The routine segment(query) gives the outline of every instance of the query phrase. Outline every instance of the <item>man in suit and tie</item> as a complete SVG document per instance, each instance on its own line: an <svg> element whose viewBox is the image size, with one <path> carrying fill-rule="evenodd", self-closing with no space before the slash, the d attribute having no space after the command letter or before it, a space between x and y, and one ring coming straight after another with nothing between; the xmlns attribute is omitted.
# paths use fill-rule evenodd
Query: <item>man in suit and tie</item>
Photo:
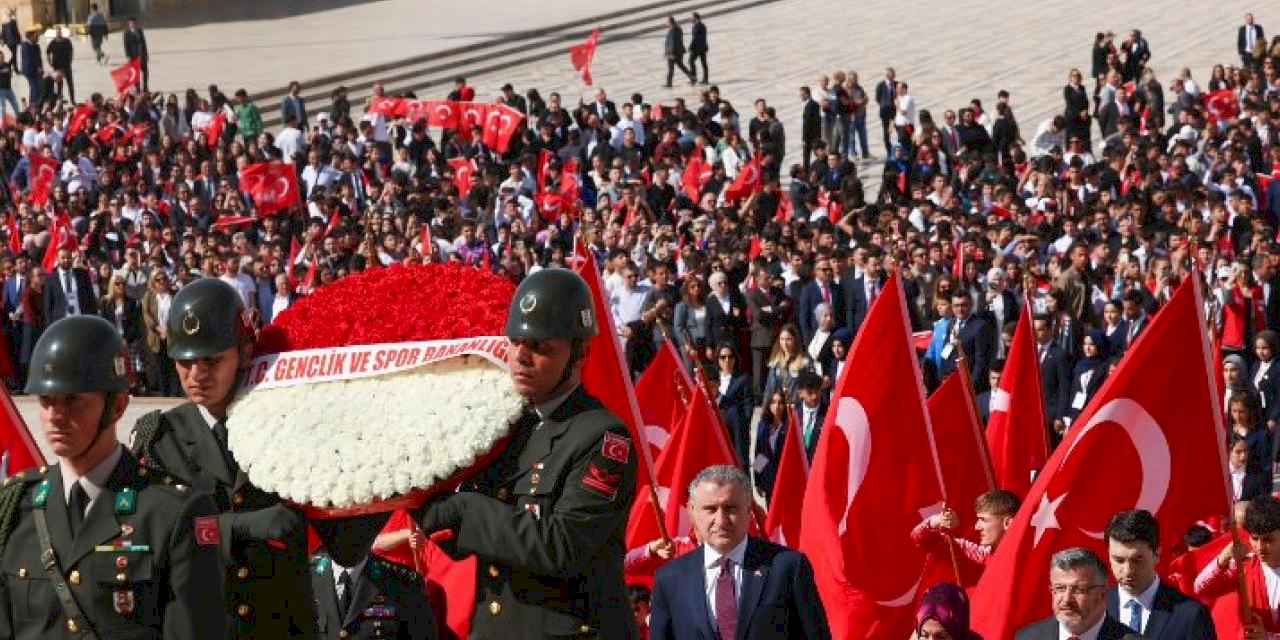
<svg viewBox="0 0 1280 640"><path fill-rule="evenodd" d="M300 83L296 81L291 81L289 85L289 92L283 99L281 105L281 122L288 122L291 117L296 118L299 128L304 132L306 132L308 125L306 108L304 99L300 95L301 87Z"/></svg>
<svg viewBox="0 0 1280 640"><path fill-rule="evenodd" d="M802 167L807 177L810 167L810 163L812 154L817 145L822 142L822 117L820 105L813 99L810 87L803 85L800 89L800 98L803 105L802 112Z"/></svg>
<svg viewBox="0 0 1280 640"><path fill-rule="evenodd" d="M607 99L605 89L596 89L594 102L590 106L590 111L599 117L602 121L607 120L610 114L617 118L617 111L614 102Z"/></svg>
<svg viewBox="0 0 1280 640"><path fill-rule="evenodd" d="M1051 558L1050 587L1054 616L1019 630L1015 640L1064 640L1070 638L1081 640L1121 640L1132 631L1107 614L1106 596L1107 568L1094 552L1075 546L1058 552Z"/></svg>
<svg viewBox="0 0 1280 640"><path fill-rule="evenodd" d="M827 304L831 311L836 329L845 325L844 295L839 284L833 281L834 269L831 258L820 256L814 262L813 281L804 286L801 292L798 312L801 335L806 344L811 340L818 326L814 310L820 304Z"/></svg>
<svg viewBox="0 0 1280 640"><path fill-rule="evenodd" d="M709 47L707 29L698 12L692 12L691 40L689 46L689 56L688 67L692 75L696 77L697 73L695 63L701 61L702 73L702 85L709 84L709 75L707 61L707 54Z"/></svg>
<svg viewBox="0 0 1280 640"><path fill-rule="evenodd" d="M802 443L805 449L807 459L811 460L816 449L828 408L828 398L822 393L823 379L817 374L808 370L804 370L797 376L797 396L800 401L796 408L798 418L800 422Z"/></svg>
<svg viewBox="0 0 1280 640"><path fill-rule="evenodd" d="M983 318L972 313L972 299L967 291L960 291L952 294L952 310L954 317L951 328L948 344L942 349L943 360L939 375L940 380L955 370L962 349L969 364L971 377L978 391L985 390L988 378L988 374L995 350L996 333L993 326Z"/></svg>
<svg viewBox="0 0 1280 640"><path fill-rule="evenodd" d="M886 68L885 78L876 85L875 96L879 111L879 115L882 125L884 145L887 159L892 157L892 151L890 135L897 110L896 104L897 92L896 74L893 68Z"/></svg>
<svg viewBox="0 0 1280 640"><path fill-rule="evenodd" d="M704 545L669 562L657 571L651 602L650 633L651 640L751 640L804 638L825 640L831 637L809 562L801 553L746 535L752 511L746 475L737 467L718 465L702 470L690 485L689 510L694 529Z"/></svg>
<svg viewBox="0 0 1280 640"><path fill-rule="evenodd" d="M95 298L88 273L82 269L73 268L73 259L71 250L63 248L58 250L58 258L57 267L46 278L46 285L43 300L44 319L50 323L70 315L97 315L97 302Z"/></svg>
<svg viewBox="0 0 1280 640"><path fill-rule="evenodd" d="M1162 582L1156 571L1159 555L1159 526L1154 516L1144 509L1118 512L1112 518L1105 532L1111 569L1117 584L1106 592L1107 616L1118 620L1128 628L1146 638L1177 640L1203 640L1216 639L1216 631L1208 611L1203 604L1185 595L1169 584Z"/></svg>
<svg viewBox="0 0 1280 640"><path fill-rule="evenodd" d="M855 336L876 297L880 294L883 286L882 269L883 256L878 247L870 247L865 255L861 276L855 276L856 268L847 269L841 276L841 282L850 284L844 291L846 320L845 324Z"/></svg>
<svg viewBox="0 0 1280 640"><path fill-rule="evenodd" d="M750 346L752 357L752 389L757 402L761 400L765 381L766 364L777 332L786 320L790 309L786 297L770 290L771 276L765 263L757 262L752 273L752 283L745 294L750 320Z"/></svg>
<svg viewBox="0 0 1280 640"><path fill-rule="evenodd" d="M1247 13L1244 18L1244 24L1238 29L1237 42L1237 47L1243 67L1251 68L1259 64L1259 60L1254 57L1253 53L1259 43L1266 44L1263 27L1255 23L1253 13Z"/></svg>
<svg viewBox="0 0 1280 640"><path fill-rule="evenodd" d="M1130 289L1122 296L1122 314L1125 332L1124 342L1126 349L1134 344L1137 338L1147 327L1149 320L1144 307L1144 300L1142 295L1139 291Z"/></svg>
<svg viewBox="0 0 1280 640"><path fill-rule="evenodd" d="M1033 318L1033 330L1036 342L1037 358L1040 368L1044 403L1045 417L1052 424L1059 422L1066 411L1070 386L1070 369L1067 356L1055 340L1052 319L1046 314L1036 314Z"/></svg>

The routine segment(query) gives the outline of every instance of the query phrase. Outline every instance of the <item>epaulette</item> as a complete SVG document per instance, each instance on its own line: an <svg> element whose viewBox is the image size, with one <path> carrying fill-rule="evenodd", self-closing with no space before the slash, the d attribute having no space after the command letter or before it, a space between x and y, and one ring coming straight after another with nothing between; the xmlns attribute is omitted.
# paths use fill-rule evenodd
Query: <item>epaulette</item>
<svg viewBox="0 0 1280 640"><path fill-rule="evenodd" d="M166 472L155 453L154 448L155 443L163 433L167 426L167 422L160 410L154 410L143 415L135 424L130 445L130 449L138 459L140 468L139 474L145 476L152 474L163 476Z"/></svg>
<svg viewBox="0 0 1280 640"><path fill-rule="evenodd" d="M423 577L412 569L398 563L392 562L380 557L371 555L369 558L371 575L375 580L384 577L391 577L412 585L420 585Z"/></svg>
<svg viewBox="0 0 1280 640"><path fill-rule="evenodd" d="M310 560L310 566L312 571L317 575L323 575L328 569L331 564L330 558L326 555L321 553L312 556Z"/></svg>
<svg viewBox="0 0 1280 640"><path fill-rule="evenodd" d="M9 537L16 523L17 517L23 494L30 485L45 481L48 468L43 466L36 470L27 470L5 479L3 484L0 488L0 557L2 557Z"/></svg>

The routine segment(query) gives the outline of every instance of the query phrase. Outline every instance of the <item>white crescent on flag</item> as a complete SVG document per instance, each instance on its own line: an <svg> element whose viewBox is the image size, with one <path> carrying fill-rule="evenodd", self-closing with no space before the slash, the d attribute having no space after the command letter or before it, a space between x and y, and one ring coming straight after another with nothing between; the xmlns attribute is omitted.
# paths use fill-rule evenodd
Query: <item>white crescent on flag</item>
<svg viewBox="0 0 1280 640"><path fill-rule="evenodd" d="M842 536L848 529L848 519L851 508L869 468L872 444L867 414L861 403L851 397L842 397L839 401L835 423L845 438L849 448L848 489L845 508L837 533Z"/></svg>

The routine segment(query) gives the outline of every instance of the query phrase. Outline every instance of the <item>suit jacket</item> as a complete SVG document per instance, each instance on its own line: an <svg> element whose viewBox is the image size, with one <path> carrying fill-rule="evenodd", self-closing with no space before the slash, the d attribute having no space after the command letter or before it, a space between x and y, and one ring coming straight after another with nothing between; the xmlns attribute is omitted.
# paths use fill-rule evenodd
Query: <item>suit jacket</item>
<svg viewBox="0 0 1280 640"><path fill-rule="evenodd" d="M664 54L668 57L675 57L685 54L685 46L683 40L683 32L677 23L669 27L665 37L664 48Z"/></svg>
<svg viewBox="0 0 1280 640"><path fill-rule="evenodd" d="M1045 417L1050 421L1062 418L1065 414L1070 401L1069 390L1071 386L1070 373L1067 356L1057 344L1051 343L1045 356L1040 362L1042 386L1044 397Z"/></svg>
<svg viewBox="0 0 1280 640"><path fill-rule="evenodd" d="M691 38L688 50L692 53L704 53L709 51L709 47L706 23L698 22L691 25Z"/></svg>
<svg viewBox="0 0 1280 640"><path fill-rule="evenodd" d="M1051 617L1020 629L1015 636L1015 640L1059 640L1059 627L1056 619ZM1105 618L1096 640L1123 640L1125 636L1132 633L1130 629L1108 614Z"/></svg>
<svg viewBox="0 0 1280 640"><path fill-rule="evenodd" d="M799 328L802 337L806 342L811 339L818 327L818 321L814 312L815 308L824 302L821 288L817 280L809 283L801 290L797 312ZM839 284L833 281L828 283L829 292L831 300L830 304L834 328L844 327L847 321L845 307L845 296Z"/></svg>
<svg viewBox="0 0 1280 640"><path fill-rule="evenodd" d="M988 375L992 359L995 354L996 333L992 324L977 314L971 314L959 331L958 338L970 365L970 373L976 389L985 390L989 384ZM938 380L943 379L955 369L959 353L954 349L943 361Z"/></svg>
<svg viewBox="0 0 1280 640"><path fill-rule="evenodd" d="M726 428L741 461L745 464L748 460L750 436L749 432L751 419L754 408L750 375L733 375L730 380L727 390L717 401Z"/></svg>
<svg viewBox="0 0 1280 640"><path fill-rule="evenodd" d="M6 317L17 309L21 303L21 295L22 291L19 287L16 277L11 275L4 282L3 299L4 309ZM29 285L29 277L24 276L22 283L22 289Z"/></svg>
<svg viewBox="0 0 1280 640"><path fill-rule="evenodd" d="M772 490L775 482L780 460L781 453L790 426L785 423L778 427L779 431L776 446L770 443L770 432L773 428L772 419L766 419L763 415L756 425L756 437L755 456L750 465L756 486L767 500L771 499Z"/></svg>
<svg viewBox="0 0 1280 640"><path fill-rule="evenodd" d="M1179 640L1208 640L1217 638L1215 627L1208 611L1203 604L1183 594L1173 587L1162 582L1158 587L1148 621L1141 637L1152 639ZM1117 587L1110 587L1107 594L1107 616L1121 621L1127 616L1127 612L1119 612L1119 596Z"/></svg>
<svg viewBox="0 0 1280 640"><path fill-rule="evenodd" d="M870 303L866 295L866 282L865 277L853 278L853 271L846 271L840 283L849 282L849 286L844 288L845 302L844 310L846 318L844 325L856 336L861 324L869 311ZM879 284L883 292L884 281L882 277Z"/></svg>
<svg viewBox="0 0 1280 640"><path fill-rule="evenodd" d="M826 415L829 407L827 398L822 398L816 410L816 414L812 431L812 435L808 441L801 441L805 449L806 459L812 460L818 442L822 433ZM800 437L804 437L803 429L804 421L804 410L801 402L797 401L796 406L796 414L799 421L797 428L801 428Z"/></svg>
<svg viewBox="0 0 1280 640"><path fill-rule="evenodd" d="M1238 53L1242 55L1253 53L1247 49L1247 29L1250 25L1241 25L1238 29L1237 45ZM1252 27L1256 35L1256 41L1265 43L1264 30L1262 26L1255 23Z"/></svg>
<svg viewBox="0 0 1280 640"><path fill-rule="evenodd" d="M149 56L146 39L142 29L140 28L135 31L126 30L123 36L123 40L126 58L131 60L140 57L144 70L148 62Z"/></svg>
<svg viewBox="0 0 1280 640"><path fill-rule="evenodd" d="M798 552L752 537L747 543L742 570L743 577L738 609L737 640L793 639L800 638L825 640L831 637L824 611L815 586L811 566L806 558ZM650 640L717 640L719 635L713 624L707 603L703 548L698 548L671 561L657 571L653 593L650 626Z"/></svg>
<svg viewBox="0 0 1280 640"><path fill-rule="evenodd" d="M298 127L305 133L308 125L305 101L301 96L286 95L282 100L281 105L281 116L282 122L287 122L290 116L295 116L298 120Z"/></svg>
<svg viewBox="0 0 1280 640"><path fill-rule="evenodd" d="M322 552L311 558L311 575L316 607L318 638L334 639L343 638L389 638L401 640L434 640L437 636L435 618L422 585L422 577L411 570L373 555L368 556L354 584L351 604L345 616L340 616L332 560Z"/></svg>
<svg viewBox="0 0 1280 640"><path fill-rule="evenodd" d="M1260 362L1255 361L1250 364L1247 380L1258 392L1262 400L1264 408L1264 414L1267 419L1280 419L1280 361L1274 361L1261 378L1255 384L1255 377L1261 366Z"/></svg>
<svg viewBox="0 0 1280 640"><path fill-rule="evenodd" d="M814 142L821 139L821 110L819 104L811 98L804 105L802 116L802 140L806 143Z"/></svg>
<svg viewBox="0 0 1280 640"><path fill-rule="evenodd" d="M1100 109L1098 115L1099 124L1103 137L1108 137L1116 133L1119 126L1120 112L1118 107L1115 102L1111 102Z"/></svg>
<svg viewBox="0 0 1280 640"><path fill-rule="evenodd" d="M51 323L62 318L67 315L67 299L58 269L55 269L45 276L45 289L43 299L43 314L46 323ZM90 280L89 274L81 269L73 269L72 273L75 283L80 313L86 315L92 315L97 313L97 303Z"/></svg>
<svg viewBox="0 0 1280 640"><path fill-rule="evenodd" d="M896 87L886 79L882 79L876 86L875 93L875 99L879 107L879 115L882 120L894 119L896 111L895 99L896 97Z"/></svg>
<svg viewBox="0 0 1280 640"><path fill-rule="evenodd" d="M750 320L750 328L751 332L750 347L758 349L766 349L772 346L775 334L785 320L785 315L779 308L777 302L769 292L756 288L747 290L746 296Z"/></svg>

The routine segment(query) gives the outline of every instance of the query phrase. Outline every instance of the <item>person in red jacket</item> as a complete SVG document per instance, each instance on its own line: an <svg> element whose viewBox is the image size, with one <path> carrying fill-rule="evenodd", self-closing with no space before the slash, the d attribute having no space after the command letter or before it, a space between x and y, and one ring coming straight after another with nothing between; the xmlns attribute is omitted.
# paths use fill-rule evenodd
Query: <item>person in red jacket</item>
<svg viewBox="0 0 1280 640"><path fill-rule="evenodd" d="M1268 640L1280 637L1280 621L1276 618L1280 609L1280 570L1280 501L1269 494L1251 500L1245 512L1244 528L1248 535L1248 547L1239 543L1229 545L1195 579L1195 594L1198 598L1219 597L1238 592L1240 583L1238 577L1243 567L1247 618L1240 623L1245 640Z"/></svg>
<svg viewBox="0 0 1280 640"><path fill-rule="evenodd" d="M985 563L1003 537L1020 505L1020 499L1010 491L997 489L980 495L975 502L976 521L973 529L979 533L979 542L975 543L968 538L956 535L959 519L957 513L949 507L918 525L912 532L912 541L936 559L949 565L951 553L946 549L949 544L956 550L955 557L963 586L971 586L977 582L985 568Z"/></svg>

